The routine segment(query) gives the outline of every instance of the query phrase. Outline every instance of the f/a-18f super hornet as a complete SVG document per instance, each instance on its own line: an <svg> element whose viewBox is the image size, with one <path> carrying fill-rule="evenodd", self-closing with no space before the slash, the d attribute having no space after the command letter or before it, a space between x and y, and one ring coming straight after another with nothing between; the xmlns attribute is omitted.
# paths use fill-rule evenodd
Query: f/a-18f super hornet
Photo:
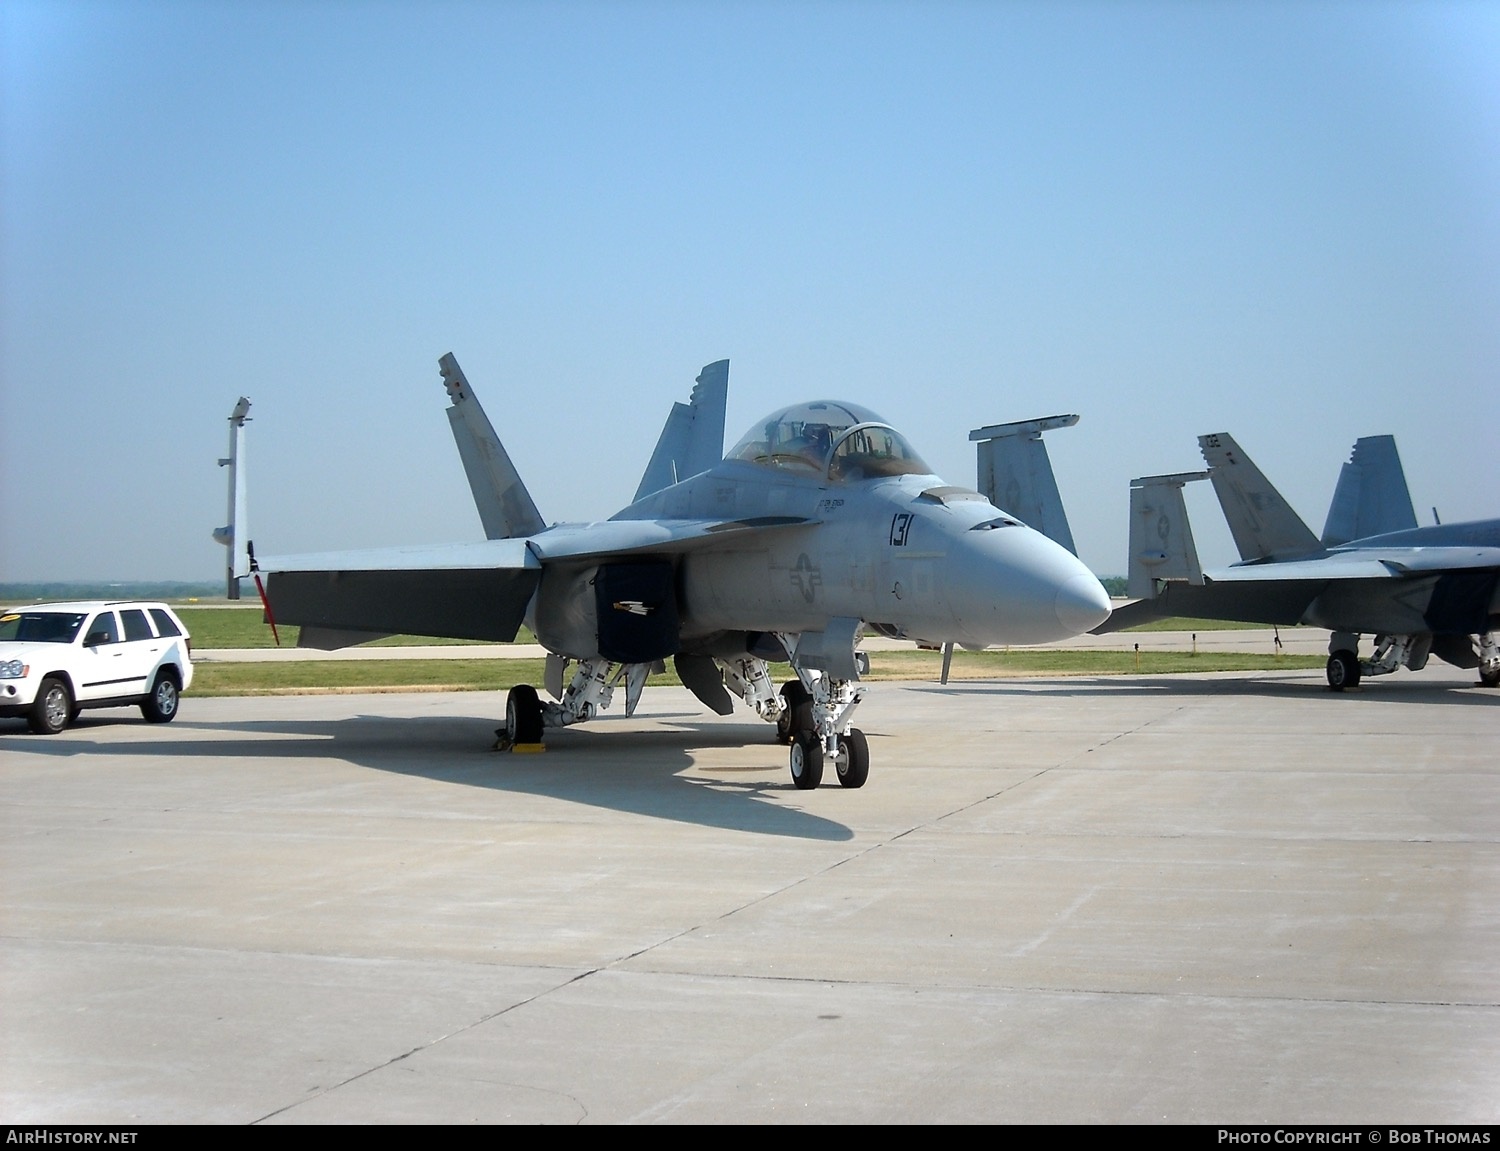
<svg viewBox="0 0 1500 1151"><path fill-rule="evenodd" d="M1230 435L1223 432L1198 439L1208 470L1131 480L1129 595L1142 598L1117 610L1096 632L1109 632L1168 615L1285 625L1303 624L1330 629L1327 681L1334 692L1357 686L1361 677L1388 674L1403 666L1420 671L1432 654L1459 668L1477 668L1485 686L1500 683L1500 519L1418 527L1393 437L1360 438L1342 470L1321 540L1312 533ZM1243 562L1206 573L1200 567L1183 499L1183 484L1206 478L1212 482ZM1357 647L1362 633L1375 636L1373 657L1360 660Z"/></svg>
<svg viewBox="0 0 1500 1151"><path fill-rule="evenodd" d="M586 721L605 709L622 683L631 715L649 674L671 656L682 682L713 712L728 714L737 695L791 744L791 775L798 788L816 787L830 762L841 785L861 787L869 769L868 742L851 720L863 695L861 637L868 631L936 646L1044 643L1084 632L1108 617L1110 601L1100 583L1073 555L971 490L943 483L896 428L861 406L825 400L786 407L757 422L725 456L722 451L727 360L704 368L691 404L674 406L633 503L605 522L546 525L452 355L439 361L450 400L449 417L488 540L453 545L259 559L269 611L277 623L301 624L301 645L337 648L395 633L510 642L525 622L548 652L544 701L530 685L514 688L507 699L504 741L514 746L537 744L544 730ZM788 661L797 677L776 691L767 661ZM253 563L242 556L235 569L246 575Z"/></svg>

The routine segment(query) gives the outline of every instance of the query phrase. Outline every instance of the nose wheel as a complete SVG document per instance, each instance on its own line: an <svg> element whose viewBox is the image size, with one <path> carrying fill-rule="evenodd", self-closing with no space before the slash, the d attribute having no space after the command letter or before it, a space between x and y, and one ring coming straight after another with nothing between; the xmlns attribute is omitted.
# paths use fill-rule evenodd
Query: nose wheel
<svg viewBox="0 0 1500 1151"><path fill-rule="evenodd" d="M838 736L839 755L836 764L836 772L839 783L845 788L860 788L867 781L869 770L869 752L865 735L859 728L850 728L847 734Z"/></svg>
<svg viewBox="0 0 1500 1151"><path fill-rule="evenodd" d="M806 790L818 787L822 780L826 756L822 740L814 730L803 728L794 733L789 757L792 780L797 789ZM869 754L866 736L860 729L851 727L848 732L836 736L837 752L832 758L836 778L841 786L852 789L861 787L867 782L869 771Z"/></svg>
<svg viewBox="0 0 1500 1151"><path fill-rule="evenodd" d="M794 732L790 752L790 769L794 787L803 790L815 789L821 782L823 771L823 749L821 741L814 731L807 728Z"/></svg>

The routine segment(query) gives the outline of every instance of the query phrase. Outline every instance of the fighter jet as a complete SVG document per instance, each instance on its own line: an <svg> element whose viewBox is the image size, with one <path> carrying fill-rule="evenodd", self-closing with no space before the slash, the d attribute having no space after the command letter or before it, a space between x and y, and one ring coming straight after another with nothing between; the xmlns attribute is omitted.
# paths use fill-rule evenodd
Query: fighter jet
<svg viewBox="0 0 1500 1151"><path fill-rule="evenodd" d="M736 695L790 744L791 777L798 788L816 788L830 763L843 787L862 787L870 771L867 740L851 721L865 691L859 680L869 663L857 646L866 631L934 646L1044 643L1084 632L1107 618L1110 602L1100 583L1073 555L971 490L943 483L896 428L858 404L822 400L785 407L759 420L725 456L722 449L727 360L705 367L693 403L674 408L634 502L604 522L546 525L451 353L438 361L450 401L449 419L489 539L467 543L305 556L242 558L244 570L266 577L267 611L278 624L300 624L302 645L333 649L396 633L510 642L524 621L547 651L544 700L532 685L509 692L502 746L538 746L545 731L589 720L610 705L616 687L624 684L627 714L633 714L648 676L672 657L681 680L712 711L728 715ZM788 661L796 677L777 691L767 662Z"/></svg>
<svg viewBox="0 0 1500 1151"><path fill-rule="evenodd" d="M1500 519L1418 527L1393 437L1362 437L1343 467L1320 541L1228 433L1218 433L1198 439L1208 470L1132 479L1129 593L1142 598L1119 609L1096 632L1110 632L1164 616L1181 616L1283 625L1305 624L1330 630L1327 682L1333 692L1356 687L1362 677L1423 668L1431 654L1461 668L1478 668L1483 685L1500 685ZM1242 561L1223 570L1204 573L1199 564L1182 494L1184 484L1206 478L1213 484ZM1373 656L1362 660L1358 653L1361 634L1374 635Z"/></svg>

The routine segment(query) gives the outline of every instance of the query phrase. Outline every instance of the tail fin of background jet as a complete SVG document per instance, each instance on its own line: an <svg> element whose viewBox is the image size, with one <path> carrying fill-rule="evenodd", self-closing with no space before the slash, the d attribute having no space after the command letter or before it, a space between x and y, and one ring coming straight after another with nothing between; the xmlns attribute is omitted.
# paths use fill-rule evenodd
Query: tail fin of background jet
<svg viewBox="0 0 1500 1151"><path fill-rule="evenodd" d="M1242 560L1280 559L1305 555L1319 550L1320 542L1228 433L1199 436L1200 448L1209 467L1209 475Z"/></svg>
<svg viewBox="0 0 1500 1151"><path fill-rule="evenodd" d="M697 378L688 404L674 403L634 498L635 502L715 466L723 457L729 364L727 359L707 365Z"/></svg>
<svg viewBox="0 0 1500 1151"><path fill-rule="evenodd" d="M1044 431L1076 425L1079 415L1072 414L978 428L970 432L969 439L978 442L978 490L996 506L1008 512L1076 555L1076 549L1046 448L1041 437Z"/></svg>
<svg viewBox="0 0 1500 1151"><path fill-rule="evenodd" d="M439 366L451 403L447 413L457 446L487 538L496 539L529 536L541 531L546 525L453 355L448 353L439 358Z"/></svg>
<svg viewBox="0 0 1500 1151"><path fill-rule="evenodd" d="M1189 482L1209 478L1210 472L1192 472L1140 478L1131 481L1129 559L1127 595L1139 599L1155 599L1159 590L1158 580L1181 580L1200 585L1204 582L1183 496L1183 486Z"/></svg>
<svg viewBox="0 0 1500 1151"><path fill-rule="evenodd" d="M1368 536L1415 528L1418 524L1393 435L1361 437L1355 443L1350 460L1343 465L1323 532L1322 542L1325 547L1332 547Z"/></svg>

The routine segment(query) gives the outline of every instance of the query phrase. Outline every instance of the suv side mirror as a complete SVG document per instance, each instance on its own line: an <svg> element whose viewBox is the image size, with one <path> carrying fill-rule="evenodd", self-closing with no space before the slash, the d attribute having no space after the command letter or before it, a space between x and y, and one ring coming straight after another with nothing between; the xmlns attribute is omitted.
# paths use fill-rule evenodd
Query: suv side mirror
<svg viewBox="0 0 1500 1151"><path fill-rule="evenodd" d="M84 645L90 647L97 646L111 642L111 637L109 632L104 629L98 629L87 634L84 641Z"/></svg>

